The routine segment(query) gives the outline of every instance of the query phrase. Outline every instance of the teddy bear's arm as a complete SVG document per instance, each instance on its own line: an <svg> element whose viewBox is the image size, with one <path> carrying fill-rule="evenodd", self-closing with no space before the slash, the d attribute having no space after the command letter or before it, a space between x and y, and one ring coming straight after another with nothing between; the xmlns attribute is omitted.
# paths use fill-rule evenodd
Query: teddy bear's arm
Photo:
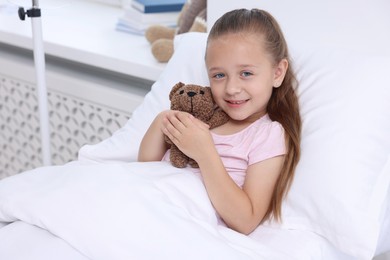
<svg viewBox="0 0 390 260"><path fill-rule="evenodd" d="M217 127L224 124L229 120L229 116L222 110L219 108L217 108L214 112L213 116L211 118L207 123L210 127L210 129Z"/></svg>

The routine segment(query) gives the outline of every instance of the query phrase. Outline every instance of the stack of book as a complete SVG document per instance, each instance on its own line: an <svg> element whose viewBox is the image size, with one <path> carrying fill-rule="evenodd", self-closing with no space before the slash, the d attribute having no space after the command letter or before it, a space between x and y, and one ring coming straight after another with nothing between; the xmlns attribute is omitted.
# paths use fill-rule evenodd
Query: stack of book
<svg viewBox="0 0 390 260"><path fill-rule="evenodd" d="M115 28L119 31L126 32L134 34L142 35L145 33L146 29L153 25L157 24L170 27L177 27L177 21L180 11L181 11L186 0L132 0L130 4L124 7L124 13L118 20Z"/></svg>

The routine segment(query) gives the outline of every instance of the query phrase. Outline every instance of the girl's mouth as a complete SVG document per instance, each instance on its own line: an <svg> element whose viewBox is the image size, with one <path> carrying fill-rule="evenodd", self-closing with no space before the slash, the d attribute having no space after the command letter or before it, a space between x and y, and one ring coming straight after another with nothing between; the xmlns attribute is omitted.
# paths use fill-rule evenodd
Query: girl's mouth
<svg viewBox="0 0 390 260"><path fill-rule="evenodd" d="M227 102L229 106L238 107L246 103L249 99L245 100L226 100L226 102Z"/></svg>

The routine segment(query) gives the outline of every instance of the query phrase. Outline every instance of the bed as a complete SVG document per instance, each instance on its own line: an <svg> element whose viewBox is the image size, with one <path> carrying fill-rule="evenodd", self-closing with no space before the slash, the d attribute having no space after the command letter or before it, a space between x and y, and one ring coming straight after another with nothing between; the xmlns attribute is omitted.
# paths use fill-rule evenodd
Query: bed
<svg viewBox="0 0 390 260"><path fill-rule="evenodd" d="M205 85L209 85L203 61L207 33L188 33L176 37L174 54L162 74L128 122L110 137L100 143L81 147L78 160L64 165L37 168L0 181L0 259L27 259L31 260L60 259L240 259L333 259L337 260L370 259L390 250L390 88L387 77L390 70L390 18L387 13L390 3L385 1L327 1L322 3L300 0L295 1L280 0L276 1L224 1L223 7L215 1L209 1L207 22L211 25L224 11L239 7L258 7L270 11L279 21L290 45L290 51L299 82L298 92L303 120L302 158L297 168L296 177L282 208L283 223L265 222L247 237L219 224L216 215L200 179L186 169L178 169L166 162L136 163L138 147L143 134L157 113L169 107L168 92L177 81Z"/></svg>

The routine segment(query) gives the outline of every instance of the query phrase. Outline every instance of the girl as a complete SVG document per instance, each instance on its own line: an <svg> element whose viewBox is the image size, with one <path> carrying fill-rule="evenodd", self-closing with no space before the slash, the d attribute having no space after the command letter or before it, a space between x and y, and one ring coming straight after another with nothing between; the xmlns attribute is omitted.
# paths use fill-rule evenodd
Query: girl
<svg viewBox="0 0 390 260"><path fill-rule="evenodd" d="M279 221L281 217L281 203L291 184L300 153L300 140L301 122L297 98L294 89L295 78L289 63L289 56L286 42L279 26L273 17L267 12L256 9L249 10L241 9L226 13L215 23L208 37L205 59L213 96L218 106L228 114L230 119L227 123L210 131L207 125L186 113L177 111L164 111L157 116L143 138L139 152L139 161L168 160L166 144L163 139L165 133L186 155L194 159L199 165L199 171L211 201L220 217L228 227L244 234L249 234L262 222L272 217Z"/></svg>

